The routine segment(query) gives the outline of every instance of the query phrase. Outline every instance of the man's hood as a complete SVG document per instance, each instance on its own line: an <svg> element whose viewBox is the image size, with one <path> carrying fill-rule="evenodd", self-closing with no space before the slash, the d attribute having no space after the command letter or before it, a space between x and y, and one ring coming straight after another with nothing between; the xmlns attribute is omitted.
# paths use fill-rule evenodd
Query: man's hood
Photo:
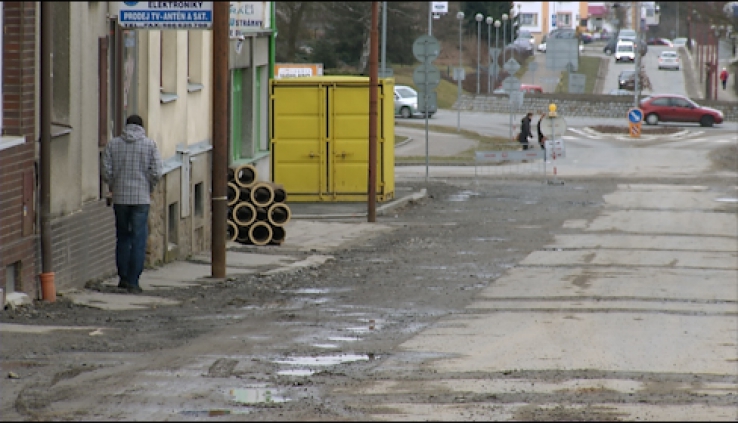
<svg viewBox="0 0 738 423"><path fill-rule="evenodd" d="M122 139L127 142L132 143L144 139L146 135L144 128L138 125L134 124L127 124L125 128L123 129L122 134Z"/></svg>

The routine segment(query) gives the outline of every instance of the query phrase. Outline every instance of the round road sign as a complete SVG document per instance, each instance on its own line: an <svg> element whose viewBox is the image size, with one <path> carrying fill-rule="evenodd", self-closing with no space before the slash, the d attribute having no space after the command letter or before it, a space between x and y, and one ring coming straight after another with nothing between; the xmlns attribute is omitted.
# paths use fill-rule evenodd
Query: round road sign
<svg viewBox="0 0 738 423"><path fill-rule="evenodd" d="M439 84L441 79L440 71L434 66L432 64L424 63L415 68L413 74L413 82L419 91L425 91L427 83L427 89L430 91L435 90Z"/></svg>
<svg viewBox="0 0 738 423"><path fill-rule="evenodd" d="M440 52L440 44L436 38L427 34L419 37L414 41L412 49L414 57L421 62L431 62L437 58Z"/></svg>
<svg viewBox="0 0 738 423"><path fill-rule="evenodd" d="M561 117L555 117L551 118L544 118L541 124L541 131L547 138L552 138L554 134L557 138L559 138L564 135L567 129L567 125L565 120Z"/></svg>
<svg viewBox="0 0 738 423"><path fill-rule="evenodd" d="M629 122L634 123L640 123L643 119L643 112L641 109L637 108L633 108L628 111L628 118Z"/></svg>

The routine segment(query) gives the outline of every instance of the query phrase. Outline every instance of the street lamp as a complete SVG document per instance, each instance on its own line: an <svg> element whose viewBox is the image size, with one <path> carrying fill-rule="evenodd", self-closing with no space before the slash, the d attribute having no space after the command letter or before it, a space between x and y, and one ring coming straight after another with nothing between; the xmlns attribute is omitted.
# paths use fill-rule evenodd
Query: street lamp
<svg viewBox="0 0 738 423"><path fill-rule="evenodd" d="M457 72L457 83L458 87L457 102L457 132L460 132L460 112L461 106L460 102L461 92L461 85L462 61L462 24L464 17L464 13L461 11L459 11L456 16L459 22L459 69Z"/></svg>
<svg viewBox="0 0 738 423"><path fill-rule="evenodd" d="M481 29L481 22L484 18L480 12L475 15L475 19L477 22L478 29L477 52L477 75L476 94L479 95L480 93L480 51Z"/></svg>
<svg viewBox="0 0 738 423"><path fill-rule="evenodd" d="M497 83L497 78L498 74L499 64L497 64L497 60L499 57L499 29L501 25L501 24L500 20L495 20L494 25L496 29L496 50L495 65L493 69L494 71L494 85L498 84Z"/></svg>
<svg viewBox="0 0 738 423"><path fill-rule="evenodd" d="M503 25L503 65L506 61L506 47L505 49L506 43L506 30L508 17L507 13L502 15Z"/></svg>
<svg viewBox="0 0 738 423"><path fill-rule="evenodd" d="M486 17L486 21L488 28L488 56L487 67L488 81L487 86L488 84L487 94L489 95L491 92L490 86L491 84L491 75L489 71L490 66L491 62L490 50L491 46L491 26L494 21L492 17Z"/></svg>

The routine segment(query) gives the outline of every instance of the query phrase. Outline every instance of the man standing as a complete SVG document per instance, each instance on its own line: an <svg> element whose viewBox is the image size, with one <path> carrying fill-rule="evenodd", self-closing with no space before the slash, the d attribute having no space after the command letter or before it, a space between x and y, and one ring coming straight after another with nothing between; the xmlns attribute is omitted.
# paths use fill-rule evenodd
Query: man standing
<svg viewBox="0 0 738 423"><path fill-rule="evenodd" d="M728 75L727 69L724 67L721 72L719 76L720 79L722 83L722 86L723 90L726 90Z"/></svg>
<svg viewBox="0 0 738 423"><path fill-rule="evenodd" d="M148 218L150 203L150 194L162 176L162 161L157 147L154 141L146 137L142 118L137 115L130 115L127 120L121 136L113 139L107 144L103 157L103 178L111 191L115 216L116 234L116 262L119 279L118 287L133 293L141 293L139 278L143 270L148 232Z"/></svg>
<svg viewBox="0 0 738 423"><path fill-rule="evenodd" d="M528 150L528 139L532 137L531 129L532 113L528 112L526 116L521 120L521 129L518 140L522 145L523 150Z"/></svg>

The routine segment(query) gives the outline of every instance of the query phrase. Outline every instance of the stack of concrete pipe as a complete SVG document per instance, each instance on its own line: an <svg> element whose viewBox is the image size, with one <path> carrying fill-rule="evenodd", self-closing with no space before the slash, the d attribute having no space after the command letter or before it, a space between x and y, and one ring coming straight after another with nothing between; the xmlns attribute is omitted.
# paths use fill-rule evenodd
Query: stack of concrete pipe
<svg viewBox="0 0 738 423"><path fill-rule="evenodd" d="M227 240L249 245L280 245L284 242L286 234L285 225L291 220L291 210L286 204L287 194L282 185L271 182L257 181L257 170L252 164L229 168L227 193L228 215Z"/></svg>

